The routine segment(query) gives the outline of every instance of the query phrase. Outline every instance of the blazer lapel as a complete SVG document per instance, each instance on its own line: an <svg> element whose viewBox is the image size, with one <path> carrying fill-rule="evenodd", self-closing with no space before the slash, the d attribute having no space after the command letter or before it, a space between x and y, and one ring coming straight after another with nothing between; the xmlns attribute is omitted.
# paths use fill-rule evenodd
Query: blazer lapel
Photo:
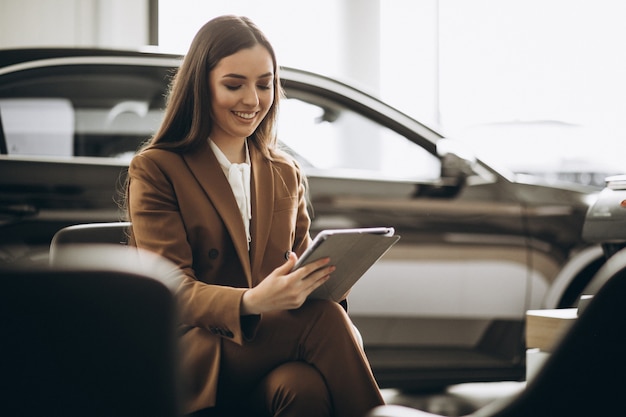
<svg viewBox="0 0 626 417"><path fill-rule="evenodd" d="M245 272L248 283L252 286L252 276L246 235L242 219L230 185L227 180L218 161L206 142L201 148L194 152L183 156L186 163L195 177L222 218L227 229L232 238L235 248ZM254 214L254 198L252 209Z"/></svg>
<svg viewBox="0 0 626 417"><path fill-rule="evenodd" d="M251 235L252 239L251 246L251 257L253 284L256 285L263 277L259 276L266 247L271 227L273 209L274 205L274 185L272 167L270 162L265 158L253 143L249 148L251 161L251 194L252 206Z"/></svg>

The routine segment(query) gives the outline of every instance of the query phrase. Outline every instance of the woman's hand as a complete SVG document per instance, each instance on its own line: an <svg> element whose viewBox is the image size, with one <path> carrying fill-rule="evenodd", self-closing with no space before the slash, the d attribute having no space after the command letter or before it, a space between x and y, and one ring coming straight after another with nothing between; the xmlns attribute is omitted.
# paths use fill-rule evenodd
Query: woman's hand
<svg viewBox="0 0 626 417"><path fill-rule="evenodd" d="M329 264L330 258L324 258L308 264L292 272L291 271L297 260L297 256L291 252L287 262L277 268L257 286L245 292L242 302L241 315L258 314L275 310L286 310L299 308L304 302L309 294L328 280L335 267Z"/></svg>

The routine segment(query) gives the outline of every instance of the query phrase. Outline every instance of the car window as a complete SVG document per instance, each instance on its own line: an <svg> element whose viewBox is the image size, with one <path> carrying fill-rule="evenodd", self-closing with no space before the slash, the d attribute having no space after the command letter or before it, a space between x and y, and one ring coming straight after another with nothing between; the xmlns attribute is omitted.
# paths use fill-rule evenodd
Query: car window
<svg viewBox="0 0 626 417"><path fill-rule="evenodd" d="M66 156L130 157L144 141L151 137L158 127L162 117L169 69L160 67L136 67L107 65L89 66L80 65L31 70L4 76L0 88L0 118L5 135L6 151L9 155L43 155Z"/></svg>
<svg viewBox="0 0 626 417"><path fill-rule="evenodd" d="M0 121L4 131L7 154L12 155L82 156L130 159L139 147L155 133L162 119L171 69L159 66L85 64L31 69L3 75L0 84ZM326 98L311 94L305 97L290 95L288 90L288 99L282 100L279 121L279 139L306 167L331 170L333 175L380 177L429 181L438 178L440 170L439 160L418 145L392 130Z"/></svg>
<svg viewBox="0 0 626 417"><path fill-rule="evenodd" d="M324 170L333 170L333 174L380 176L387 178L431 180L438 178L440 170L440 163L438 159L421 147L394 131L343 106L318 104L298 98L288 98L281 101L279 121L279 139L295 154L309 167Z"/></svg>
<svg viewBox="0 0 626 417"><path fill-rule="evenodd" d="M63 98L11 98L9 99L0 99L0 116L2 120L3 129L8 154L19 155L40 155L73 156L74 119L75 115L70 101Z"/></svg>

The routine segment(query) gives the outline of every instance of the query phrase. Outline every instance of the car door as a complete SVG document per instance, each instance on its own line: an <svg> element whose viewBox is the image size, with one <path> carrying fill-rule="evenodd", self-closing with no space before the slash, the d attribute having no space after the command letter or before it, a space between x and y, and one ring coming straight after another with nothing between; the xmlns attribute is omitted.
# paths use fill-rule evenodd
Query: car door
<svg viewBox="0 0 626 417"><path fill-rule="evenodd" d="M349 297L349 312L362 333L367 351L378 379L383 386L438 386L457 381L490 378L515 379L521 376L523 357L522 324L529 294L528 256L520 203L495 173L478 164L468 173L455 179L442 176L451 161L437 153L437 135L426 136L428 129L412 130L372 106L362 112L367 97L354 97L353 106L346 96L340 99L332 96L338 92L292 84L281 106L279 138L300 161L308 177L312 214L312 234L327 228L393 226L402 239L353 287Z"/></svg>

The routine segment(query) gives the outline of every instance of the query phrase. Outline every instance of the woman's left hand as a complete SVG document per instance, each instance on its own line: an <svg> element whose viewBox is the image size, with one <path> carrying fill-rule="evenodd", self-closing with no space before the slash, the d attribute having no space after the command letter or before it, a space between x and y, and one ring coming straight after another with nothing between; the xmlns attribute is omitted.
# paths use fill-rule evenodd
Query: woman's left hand
<svg viewBox="0 0 626 417"><path fill-rule="evenodd" d="M288 259L284 264L277 268L258 285L245 292L242 302L241 315L256 314L276 310L285 310L299 308L313 291L326 282L335 269L334 265L329 265L330 258L323 258L291 271L297 260L295 253L291 253Z"/></svg>

